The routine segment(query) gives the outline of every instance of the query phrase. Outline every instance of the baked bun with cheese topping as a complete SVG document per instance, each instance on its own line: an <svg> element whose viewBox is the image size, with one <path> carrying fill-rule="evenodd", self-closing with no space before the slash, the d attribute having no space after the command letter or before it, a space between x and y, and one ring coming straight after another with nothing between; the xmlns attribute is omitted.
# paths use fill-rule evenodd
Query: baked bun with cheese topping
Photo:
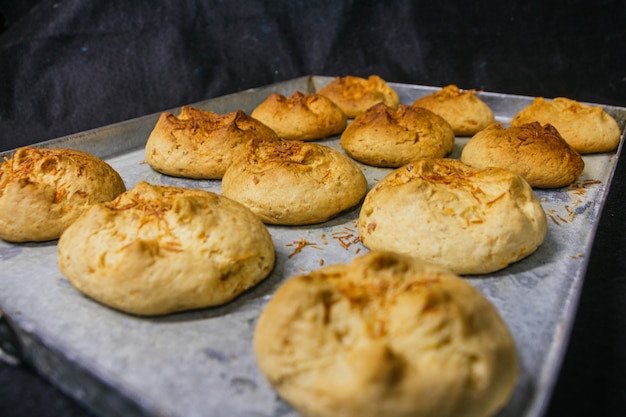
<svg viewBox="0 0 626 417"><path fill-rule="evenodd" d="M566 142L575 150L581 154L587 154L613 151L618 147L620 139L620 130L615 119L600 107L583 104L571 99L563 97L558 97L552 100L547 100L542 97L536 97L529 105L518 112L511 121L511 126L518 126L536 121L543 125L550 124L555 127Z"/></svg>
<svg viewBox="0 0 626 417"><path fill-rule="evenodd" d="M298 225L320 223L328 220L359 203L367 191L367 181L363 173L353 160L341 152L321 144L297 141L285 141L277 142L254 140L249 143L247 150L226 172L222 181L222 191L224 195L242 203L248 207L266 223L284 225Z"/></svg>
<svg viewBox="0 0 626 417"><path fill-rule="evenodd" d="M377 184L366 196L361 209L358 222L359 237L362 243L371 250L385 250L408 254L440 264L458 274L482 274L496 271L533 253L543 243L547 229L546 214L529 184L520 176L510 171L497 168L476 169L453 159L432 159L419 159L393 171Z"/></svg>
<svg viewBox="0 0 626 417"><path fill-rule="evenodd" d="M106 162L88 153L70 149L24 147L17 150L0 165L0 238L7 241L15 242L44 241L57 239L66 228L91 204L112 200L126 190L124 182L118 173Z"/></svg>
<svg viewBox="0 0 626 417"><path fill-rule="evenodd" d="M336 264L290 278L277 290L259 317L254 336L254 349L258 366L273 387L302 417L433 417L491 417L507 403L517 383L519 369L516 345L507 326L494 306L468 282L441 267L405 255L376 251L356 258L348 264Z"/></svg>
<svg viewBox="0 0 626 417"><path fill-rule="evenodd" d="M145 182L141 182L111 202L94 205L87 210L62 234L58 244L58 260L60 269L74 287L88 296L115 309L138 315L158 315L218 305L228 302L269 275L274 265L275 255L272 239L265 225L246 207L225 197L203 190L151 185Z"/></svg>
<svg viewBox="0 0 626 417"><path fill-rule="evenodd" d="M381 167L398 167L422 157L443 157L450 153L454 146L455 136L450 124L441 117L426 109L408 106L400 104L396 110L382 103L373 106L355 118L342 134L340 143L342 147L352 158L369 165Z"/></svg>
<svg viewBox="0 0 626 417"><path fill-rule="evenodd" d="M184 105L178 116L168 112L162 113L147 141L145 149L146 160L153 169L167 175L197 179L221 179L225 171L248 141L253 138L261 138L267 140L278 140L276 133L270 128L240 110L225 114L218 114Z"/></svg>
<svg viewBox="0 0 626 417"><path fill-rule="evenodd" d="M347 124L347 118L343 111L329 99L319 94L306 94L296 90L289 98L277 93L272 93L252 111L251 116L259 120L274 130L281 139L309 141L320 139L339 134L344 130Z"/></svg>
<svg viewBox="0 0 626 417"><path fill-rule="evenodd" d="M397 93L387 82L377 75L371 75L367 78L348 75L344 77L336 77L329 83L318 91L318 93L329 98L341 108L348 118L354 118L372 106L379 103L383 103L392 108L396 108L399 104L399 98Z"/></svg>
<svg viewBox="0 0 626 417"><path fill-rule="evenodd" d="M480 131L496 120L493 112L489 106L477 96L475 90L461 90L455 85L448 85L435 92L419 98L413 102L412 106L425 108L439 115L449 122L457 136L470 136Z"/></svg>
<svg viewBox="0 0 626 417"><path fill-rule="evenodd" d="M574 182L582 172L585 164L580 154L570 147L555 128L549 124L542 126L537 122L505 128L497 123L491 125L472 137L464 147L461 156L461 161L476 168L497 167L510 170L522 176L532 187L543 188L556 188L566 186Z"/></svg>

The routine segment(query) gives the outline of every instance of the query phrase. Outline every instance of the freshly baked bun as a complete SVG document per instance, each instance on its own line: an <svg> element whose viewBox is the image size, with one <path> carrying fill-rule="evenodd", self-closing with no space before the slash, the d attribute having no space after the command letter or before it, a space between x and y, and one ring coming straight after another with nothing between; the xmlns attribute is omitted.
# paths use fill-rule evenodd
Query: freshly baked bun
<svg viewBox="0 0 626 417"><path fill-rule="evenodd" d="M350 75L343 77L336 77L328 84L317 92L329 98L340 107L349 118L354 118L359 114L363 112L373 105L381 102L392 108L396 108L399 104L399 98L397 93L380 77L376 75L370 75L367 79Z"/></svg>
<svg viewBox="0 0 626 417"><path fill-rule="evenodd" d="M580 103L569 98L559 97L552 100L547 100L542 97L536 97L532 103L517 113L511 121L511 126L518 126L536 121L543 125L550 124L555 127L563 138L575 150L581 154L597 153L614 151L620 143L620 130L615 119L598 106L592 106Z"/></svg>
<svg viewBox="0 0 626 417"><path fill-rule="evenodd" d="M279 140L274 131L259 121L247 115L240 110L225 114L216 114L209 111L183 106L178 117L169 112L162 113L149 137L145 147L146 161L155 170L168 175L197 179L221 179L225 171L248 141L253 138L262 138L266 140Z"/></svg>
<svg viewBox="0 0 626 417"><path fill-rule="evenodd" d="M382 103L373 106L355 118L342 134L340 143L342 147L350 156L359 161L369 165L381 167L398 167L421 157L443 157L452 151L455 140L455 136L449 123L439 116L426 109L416 108L400 104L396 110Z"/></svg>
<svg viewBox="0 0 626 417"><path fill-rule="evenodd" d="M102 160L90 154L81 151L66 149L25 147L16 150L10 158L5 160L0 166L0 238L7 241L15 242L44 241L57 239L61 234L89 205L113 199L125 190L125 185L121 177L112 167Z"/></svg>
<svg viewBox="0 0 626 417"><path fill-rule="evenodd" d="M435 92L425 96L421 97L414 101L413 106L425 108L439 115L449 122L457 136L470 136L480 131L495 121L494 113L488 105L476 96L475 90L461 90L455 85L448 85Z"/></svg>
<svg viewBox="0 0 626 417"><path fill-rule="evenodd" d="M481 274L496 271L533 253L544 240L547 228L546 215L533 190L522 177L510 171L497 168L477 169L452 159L421 159L394 170L376 185L366 196L361 209L358 222L359 237L362 243L371 250L385 250L408 254L440 264L459 274Z"/></svg>
<svg viewBox="0 0 626 417"><path fill-rule="evenodd" d="M350 263L333 265L288 279L276 292L260 316L254 333L254 350L259 368L281 397L291 404L302 417L427 417L490 417L507 403L517 382L519 371L516 345L507 326L493 305L468 282L438 266L403 255L384 252L372 252L355 259Z"/></svg>
<svg viewBox="0 0 626 417"><path fill-rule="evenodd" d="M207 191L153 185L141 182L111 202L94 205L87 210L62 234L58 244L58 260L60 269L75 288L90 297L115 309L138 315L157 315L224 304L265 278L272 270L275 259L273 242L265 225L249 210L240 204L224 197Z"/></svg>
<svg viewBox="0 0 626 417"><path fill-rule="evenodd" d="M554 188L566 186L574 182L582 172L584 168L584 162L580 154L570 147L555 128L549 124L542 127L537 121L527 124L511 127L507 129L496 123L492 124L472 137L462 150L461 161L476 168L483 169L489 167L496 167L510 170L522 176L532 187L543 188Z"/></svg>
<svg viewBox="0 0 626 417"><path fill-rule="evenodd" d="M222 194L240 202L248 207L267 224L300 225L324 222L359 203L367 191L367 181L363 173L353 160L339 151L320 144L300 141L285 141L277 142L254 140L248 144L248 149L226 172L222 181Z"/></svg>
<svg viewBox="0 0 626 417"><path fill-rule="evenodd" d="M329 99L319 94L305 94L296 90L289 98L277 93L272 93L252 111L251 116L259 120L271 128L283 139L307 141L321 139L341 133L347 125L347 119L343 111Z"/></svg>

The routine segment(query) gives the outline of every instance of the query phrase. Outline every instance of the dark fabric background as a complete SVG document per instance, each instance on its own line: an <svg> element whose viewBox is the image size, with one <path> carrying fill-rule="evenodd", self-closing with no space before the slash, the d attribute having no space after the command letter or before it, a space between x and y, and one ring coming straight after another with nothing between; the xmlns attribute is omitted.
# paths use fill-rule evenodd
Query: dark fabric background
<svg viewBox="0 0 626 417"><path fill-rule="evenodd" d="M599 0L517 1L437 1L273 0L240 1L192 0L22 1L0 0L0 150L7 150L233 92L305 75L379 75L389 81L439 86L454 83L463 88L546 97L565 96L582 101L626 106L626 13L624 1ZM626 191L624 163L620 163L598 232L569 349L548 412L549 416L626 416L626 274L623 195ZM0 416L88 416L87 412L26 368L0 364Z"/></svg>
<svg viewBox="0 0 626 417"><path fill-rule="evenodd" d="M0 39L0 149L8 149L27 143L37 142L228 93L304 75L378 74L389 81L434 85L453 83L465 88L550 97L564 95L581 100L617 104L626 97L624 53L624 2L615 1L488 1L484 2L384 1L278 0L244 1L156 0L145 2L122 0L92 1L42 1L10 26Z"/></svg>

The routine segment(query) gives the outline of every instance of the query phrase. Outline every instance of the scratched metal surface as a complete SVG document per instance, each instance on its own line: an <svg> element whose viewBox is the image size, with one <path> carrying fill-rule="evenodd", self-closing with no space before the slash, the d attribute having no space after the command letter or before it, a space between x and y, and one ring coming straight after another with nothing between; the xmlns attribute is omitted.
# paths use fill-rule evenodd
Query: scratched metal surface
<svg viewBox="0 0 626 417"><path fill-rule="evenodd" d="M190 417L199 416L296 416L290 407L279 399L256 368L251 345L256 319L278 286L289 276L336 262L344 262L367 251L356 239L358 207L339 217L319 225L303 227L270 227L277 253L276 268L269 278L227 305L155 318L138 318L109 309L81 295L67 282L58 269L56 257L56 242L24 244L0 243L0 310L9 321L17 338L23 360L30 362L59 387L101 415ZM494 303L511 329L519 349L522 372L512 399L499 416L539 416L544 410L557 375L572 324L596 228L617 160L618 153L585 156L585 169L575 187L537 192L549 217L547 239L535 254L501 271L485 276L466 278ZM102 157L120 172L129 188L142 179L152 183L201 188L220 193L220 182L177 179L155 173L144 161L143 146L157 118L156 114L48 142L40 146L69 147L81 149ZM242 109L248 113L272 91L290 95L293 90L312 91L328 82L331 78L314 76L300 78L191 105L221 113ZM485 92L480 95L493 109L499 121L506 124L516 112L530 102L532 98ZM405 104L438 88L392 83ZM371 186L390 170L362 166ZM617 119L623 133L626 117L626 108L604 107ZM452 157L457 158L467 138L458 138ZM296 254L294 243L303 239L311 243ZM340 149L337 137L320 142Z"/></svg>

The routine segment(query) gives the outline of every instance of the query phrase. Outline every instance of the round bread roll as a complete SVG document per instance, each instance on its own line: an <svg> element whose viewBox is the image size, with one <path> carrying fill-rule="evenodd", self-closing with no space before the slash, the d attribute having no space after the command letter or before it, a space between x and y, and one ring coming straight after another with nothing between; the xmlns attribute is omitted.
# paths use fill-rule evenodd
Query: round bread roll
<svg viewBox="0 0 626 417"><path fill-rule="evenodd" d="M183 106L178 117L168 112L162 113L147 141L145 151L147 163L155 170L171 176L199 179L221 179L225 171L249 140L253 138L262 138L266 140L279 140L277 134L270 128L240 110L223 115L187 106Z"/></svg>
<svg viewBox="0 0 626 417"><path fill-rule="evenodd" d="M361 209L358 222L359 237L364 245L372 250L385 250L408 254L422 259L440 264L459 274L481 274L496 271L533 253L543 243L547 229L546 215L531 187L522 177L510 171L497 168L477 169L451 159L421 159L394 170L376 185L366 196Z"/></svg>
<svg viewBox="0 0 626 417"><path fill-rule="evenodd" d="M516 346L510 332L494 306L472 285L443 268L404 255L382 252L373 252L354 259L349 265L337 264L291 278L278 289L260 316L255 330L254 347L258 367L278 393L304 417L433 417L490 417L507 403L517 382L519 370Z"/></svg>
<svg viewBox="0 0 626 417"><path fill-rule="evenodd" d="M248 144L248 151L239 158L226 172L222 181L222 193L226 196L238 201L247 206L266 223L284 225L300 225L324 222L359 203L367 191L367 181L363 173L353 160L339 151L320 144L297 141L288 141L276 142L253 140Z"/></svg>
<svg viewBox="0 0 626 417"><path fill-rule="evenodd" d="M0 166L0 239L13 242L44 241L57 239L61 234L89 205L113 199L126 189L122 178L112 167L102 160L85 152L69 149L24 147L16 150L10 158L5 160Z"/></svg>
<svg viewBox="0 0 626 417"><path fill-rule="evenodd" d="M615 119L598 106L591 106L563 97L559 97L552 100L547 100L542 97L536 97L532 103L517 113L511 121L511 126L518 126L536 121L543 125L550 124L555 127L566 142L575 150L581 154L608 152L615 150L619 144L620 138L620 130Z"/></svg>
<svg viewBox="0 0 626 417"><path fill-rule="evenodd" d="M329 98L341 108L348 118L354 118L358 115L377 103L383 103L392 108L396 108L399 104L399 98L397 93L380 77L376 75L370 75L367 79L350 75L343 77L336 77L328 84L317 92Z"/></svg>
<svg viewBox="0 0 626 417"><path fill-rule="evenodd" d="M455 138L454 132L447 121L427 109L415 108L400 104L396 110L382 103L373 106L355 118L342 134L340 143L342 147L352 158L369 165L381 167L398 167L422 157L443 157L451 152L454 146Z"/></svg>
<svg viewBox="0 0 626 417"><path fill-rule="evenodd" d="M412 105L415 107L420 107L425 108L439 115L449 122L457 136L471 136L483 129L496 120L493 112L486 103L476 96L475 90L461 90L455 85L448 85L433 93L417 99Z"/></svg>
<svg viewBox="0 0 626 417"><path fill-rule="evenodd" d="M579 153L572 149L555 128L549 124L542 127L537 121L507 129L496 123L489 126L472 137L462 150L461 161L476 168L496 167L509 170L522 176L532 187L543 188L556 188L565 186L574 182L582 172L585 164Z"/></svg>
<svg viewBox="0 0 626 417"><path fill-rule="evenodd" d="M304 94L296 90L289 98L277 93L271 94L252 111L251 116L259 120L271 128L283 139L307 141L321 139L341 133L347 125L347 119L342 110L329 99L319 94Z"/></svg>
<svg viewBox="0 0 626 417"><path fill-rule="evenodd" d="M243 205L208 191L159 186L141 182L111 202L94 205L87 210L62 234L58 244L58 260L60 269L74 287L88 296L115 309L138 315L157 315L224 304L268 276L274 266L275 256L272 239L265 225Z"/></svg>

